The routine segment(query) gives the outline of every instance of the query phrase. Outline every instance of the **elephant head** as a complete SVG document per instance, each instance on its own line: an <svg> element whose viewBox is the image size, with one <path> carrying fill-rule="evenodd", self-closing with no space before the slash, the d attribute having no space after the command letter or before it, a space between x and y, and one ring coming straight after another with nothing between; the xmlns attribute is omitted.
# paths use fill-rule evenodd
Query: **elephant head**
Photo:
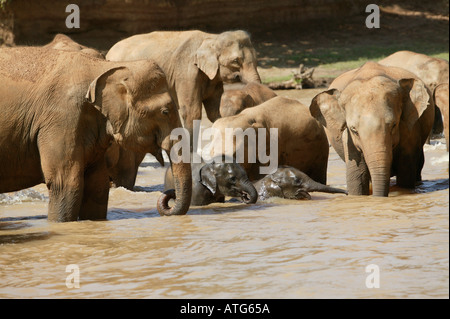
<svg viewBox="0 0 450 319"><path fill-rule="evenodd" d="M158 157L162 149L169 154L172 146L177 140L170 140L171 131L177 127L182 127L178 111L167 90L167 85L164 73L155 63L149 60L131 62L124 62L117 66L106 70L91 83L86 96L87 102L95 106L108 120L107 125L109 133L113 136L115 141L122 147L138 153L144 154L148 152ZM177 197L175 206L171 209L162 209L158 205L158 210L165 215L175 215L186 214L190 204L192 185L190 163L175 163L171 166L174 173L175 190Z"/></svg>
<svg viewBox="0 0 450 319"><path fill-rule="evenodd" d="M249 204L255 203L258 197L257 191L254 186L249 180L247 175L243 168L238 163L211 163L203 166L200 170L200 183L210 191L214 195L219 192L221 194L232 197L240 197L244 203Z"/></svg>
<svg viewBox="0 0 450 319"><path fill-rule="evenodd" d="M247 108L255 106L256 104L252 97L247 93L241 90L226 90L222 95L220 105L220 113L221 117L226 117L235 115L239 113L243 110Z"/></svg>
<svg viewBox="0 0 450 319"><path fill-rule="evenodd" d="M218 72L223 82L227 83L240 82L248 83L253 82L261 82L257 69L257 61L256 52L247 33L243 31L228 31L220 34L214 37L209 37L203 40L195 55L195 63L200 70L207 75L210 80L214 79Z"/></svg>
<svg viewBox="0 0 450 319"><path fill-rule="evenodd" d="M421 80L406 78L397 81L386 76L376 76L369 79L356 79L349 83L341 92L337 89L331 89L315 96L310 106L310 113L325 127L329 140L339 154L347 162L347 186L350 194L357 195L368 195L369 191L368 182L370 177L374 196L388 196L389 186L394 150L403 138L401 153L412 155L412 149L417 149L417 138L407 142L408 136L416 136L415 126L422 114L428 108L429 98L428 91ZM397 174L397 182L398 186L411 185L410 181L404 181L404 175ZM367 179L366 185L359 185L360 179ZM416 178L415 170L408 175Z"/></svg>

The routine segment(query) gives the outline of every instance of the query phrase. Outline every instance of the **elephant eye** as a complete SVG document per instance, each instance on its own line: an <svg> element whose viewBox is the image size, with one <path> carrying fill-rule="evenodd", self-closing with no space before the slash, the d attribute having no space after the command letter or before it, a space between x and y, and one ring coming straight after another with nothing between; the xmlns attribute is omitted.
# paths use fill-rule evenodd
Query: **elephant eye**
<svg viewBox="0 0 450 319"><path fill-rule="evenodd" d="M359 135L358 132L354 126L351 126L350 128L351 132L357 136Z"/></svg>
<svg viewBox="0 0 450 319"><path fill-rule="evenodd" d="M232 60L231 63L231 64L235 65L240 66L240 59L238 58L236 58Z"/></svg>
<svg viewBox="0 0 450 319"><path fill-rule="evenodd" d="M161 112L163 115L168 115L169 114L169 110L167 109L162 109Z"/></svg>
<svg viewBox="0 0 450 319"><path fill-rule="evenodd" d="M232 184L236 183L236 177L235 176L231 176L229 179L231 183L234 183Z"/></svg>
<svg viewBox="0 0 450 319"><path fill-rule="evenodd" d="M393 123L392 127L392 131L393 130L396 128L397 124L398 123Z"/></svg>

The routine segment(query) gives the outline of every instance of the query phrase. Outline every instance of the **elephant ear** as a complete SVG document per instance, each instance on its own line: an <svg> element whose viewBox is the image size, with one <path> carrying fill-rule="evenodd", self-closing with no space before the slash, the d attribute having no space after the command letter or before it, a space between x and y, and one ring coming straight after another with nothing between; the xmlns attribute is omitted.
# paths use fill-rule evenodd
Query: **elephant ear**
<svg viewBox="0 0 450 319"><path fill-rule="evenodd" d="M441 110L442 114L444 112L443 107L447 102L448 105L449 94L449 84L447 83L440 83L435 89L433 95L435 103L442 111Z"/></svg>
<svg viewBox="0 0 450 319"><path fill-rule="evenodd" d="M243 109L252 107L256 105L256 104L254 100L251 95L247 94L246 95L244 98L243 103Z"/></svg>
<svg viewBox="0 0 450 319"><path fill-rule="evenodd" d="M217 181L214 173L213 166L212 164L205 164L200 170L200 183L204 186L214 195L217 191Z"/></svg>
<svg viewBox="0 0 450 319"><path fill-rule="evenodd" d="M215 47L213 39L205 39L197 50L194 59L194 63L201 71L207 75L210 80L214 79L217 73L219 68L218 57Z"/></svg>
<svg viewBox="0 0 450 319"><path fill-rule="evenodd" d="M326 128L334 135L336 135L336 139L339 139L342 133L346 126L345 110L341 107L339 103L340 91L336 89L331 89L318 94L314 97L311 103L310 108L310 112L313 117L321 124Z"/></svg>
<svg viewBox="0 0 450 319"><path fill-rule="evenodd" d="M401 88L403 92L403 106L401 118L406 125L409 130L412 130L415 124L424 112L429 106L430 96L427 89L422 81L417 79L411 78L406 78L398 81L398 83Z"/></svg>
<svg viewBox="0 0 450 319"><path fill-rule="evenodd" d="M128 113L127 106L131 106L131 93L128 82L130 73L128 72L115 75L120 70L128 70L127 68L121 66L112 68L102 73L90 83L87 93L85 97L87 102L94 106L98 110L108 118L108 120L112 126L113 133L119 132L121 124L125 121ZM106 89L108 96L108 101L110 102L114 101L116 103L109 103L108 107L104 107L103 94Z"/></svg>

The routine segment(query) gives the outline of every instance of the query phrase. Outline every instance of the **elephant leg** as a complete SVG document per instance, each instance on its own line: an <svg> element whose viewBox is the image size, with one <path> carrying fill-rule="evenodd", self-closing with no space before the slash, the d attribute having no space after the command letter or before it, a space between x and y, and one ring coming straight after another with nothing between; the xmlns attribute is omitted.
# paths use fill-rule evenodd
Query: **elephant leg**
<svg viewBox="0 0 450 319"><path fill-rule="evenodd" d="M80 159L66 159L45 148L40 148L40 153L46 155L41 157L41 165L46 185L49 191L48 220L54 222L62 222L75 221L78 219L83 193L84 184L83 169L83 165Z"/></svg>
<svg viewBox="0 0 450 319"><path fill-rule="evenodd" d="M313 180L325 185L327 184L327 172L328 162L329 150L328 143L325 148L321 151L319 156L318 156L314 162L313 167L309 175L307 172L307 175L313 179Z"/></svg>
<svg viewBox="0 0 450 319"><path fill-rule="evenodd" d="M130 190L134 189L137 174L140 162L141 162L145 155L145 153L138 154L133 151L119 147L119 154L117 162L115 166L109 170L109 173L113 182L116 187L124 187ZM142 160L138 163L136 162L138 159Z"/></svg>
<svg viewBox="0 0 450 319"><path fill-rule="evenodd" d="M84 174L84 191L80 211L80 220L102 220L106 219L109 193L109 176L106 164L107 163L103 160L87 169Z"/></svg>
<svg viewBox="0 0 450 319"><path fill-rule="evenodd" d="M363 155L354 145L350 138L348 138L347 132L344 132L343 137L344 150L345 154L346 168L346 176L348 195L369 195L369 189L370 175L368 167L366 163Z"/></svg>
<svg viewBox="0 0 450 319"><path fill-rule="evenodd" d="M215 90L211 96L204 100L203 99L203 104L205 108L206 113L209 120L213 123L219 118L221 117L220 114L220 105L221 99L223 92L223 87L221 84L219 88L219 85Z"/></svg>
<svg viewBox="0 0 450 319"><path fill-rule="evenodd" d="M369 190L370 174L367 166L364 160L362 160L358 163L359 162L353 160L347 162L346 177L348 193L350 195L368 195L370 194Z"/></svg>
<svg viewBox="0 0 450 319"><path fill-rule="evenodd" d="M424 161L424 156L423 151L419 151L417 155L411 154L400 154L396 163L396 171L397 175L396 179L396 183L399 187L412 189L416 187L416 182L421 181L421 172L423 167Z"/></svg>

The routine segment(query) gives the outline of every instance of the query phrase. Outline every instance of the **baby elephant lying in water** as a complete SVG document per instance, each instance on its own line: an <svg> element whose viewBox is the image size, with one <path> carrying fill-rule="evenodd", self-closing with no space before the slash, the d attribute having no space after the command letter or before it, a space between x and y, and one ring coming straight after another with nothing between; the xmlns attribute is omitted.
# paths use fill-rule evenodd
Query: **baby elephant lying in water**
<svg viewBox="0 0 450 319"><path fill-rule="evenodd" d="M279 197L289 199L311 199L309 192L343 193L347 195L347 191L331 187L317 182L301 171L295 168L288 166L280 166L275 173L267 175L262 179L255 183L255 187L258 193L260 199L266 199L270 197Z"/></svg>
<svg viewBox="0 0 450 319"><path fill-rule="evenodd" d="M192 170L192 181L193 185L192 190L191 205L201 206L216 202L224 202L225 196L241 198L244 203L251 204L257 201L258 195L254 186L249 180L245 171L238 163L195 163L191 164ZM164 190L174 189L173 177L170 167L166 172ZM168 196L163 202L167 205L169 198Z"/></svg>

